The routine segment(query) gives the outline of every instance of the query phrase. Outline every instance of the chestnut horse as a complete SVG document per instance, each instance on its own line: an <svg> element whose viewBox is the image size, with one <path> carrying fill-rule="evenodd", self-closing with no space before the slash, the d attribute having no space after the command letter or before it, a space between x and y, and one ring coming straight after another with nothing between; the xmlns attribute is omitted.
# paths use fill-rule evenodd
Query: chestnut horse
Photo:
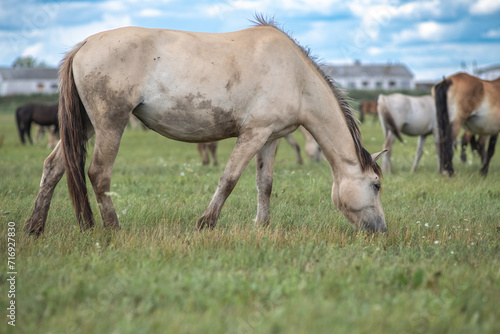
<svg viewBox="0 0 500 334"><path fill-rule="evenodd" d="M500 77L493 81L483 80L465 73L458 73L447 78L437 84L433 88L437 113L440 141L440 160L441 172L450 176L454 174L453 160L453 150L458 134L462 127L473 134L482 135L490 135L487 153L480 171L483 176L487 175L491 158L494 153L496 141L500 130Z"/></svg>
<svg viewBox="0 0 500 334"><path fill-rule="evenodd" d="M362 147L360 131L346 97L321 70L309 53L274 24L257 16L257 26L241 31L217 34L129 27L103 32L89 37L67 53L60 68L60 142L45 161L40 187L32 214L24 226L27 233L38 234L43 232L54 188L66 170L69 192L81 230L92 228L94 220L87 194L85 171L86 141L95 134L95 145L88 175L93 187L105 228L119 229L119 222L109 193L113 166L124 130L132 112L149 128L168 138L191 143L216 141L231 137L238 138L210 203L197 223L197 228L214 227L224 204L250 160L256 155L257 212L256 223L264 227L269 224L274 159L278 139L294 131L302 124L314 136L330 166L334 182L331 194L333 202L353 225L372 231L386 232L386 224L380 199L381 171L375 162L381 153L372 156Z"/></svg>

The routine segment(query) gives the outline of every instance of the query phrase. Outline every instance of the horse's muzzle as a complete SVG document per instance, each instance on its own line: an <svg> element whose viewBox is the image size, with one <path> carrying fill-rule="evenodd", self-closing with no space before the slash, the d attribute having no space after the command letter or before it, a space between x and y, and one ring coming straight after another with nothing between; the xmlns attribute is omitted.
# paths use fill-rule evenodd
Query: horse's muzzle
<svg viewBox="0 0 500 334"><path fill-rule="evenodd" d="M387 232L387 228L384 217L377 217L377 218L367 221L363 222L362 227L363 229L372 233L383 233Z"/></svg>

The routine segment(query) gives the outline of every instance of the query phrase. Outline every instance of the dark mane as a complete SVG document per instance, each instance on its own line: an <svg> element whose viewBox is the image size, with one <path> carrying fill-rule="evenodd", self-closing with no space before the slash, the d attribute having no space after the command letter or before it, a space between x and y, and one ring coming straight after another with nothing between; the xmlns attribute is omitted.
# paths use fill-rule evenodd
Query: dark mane
<svg viewBox="0 0 500 334"><path fill-rule="evenodd" d="M377 164L373 162L371 156L362 145L361 138L361 133L352 109L349 102L351 101L348 97L345 91L338 87L337 83L322 70L316 56L312 55L310 49L302 46L296 39L292 37L291 33L285 32L283 28L279 26L273 17L268 18L261 14L254 14L254 20L250 20L256 26L269 26L279 30L289 37L310 61L317 71L320 73L331 89L344 115L348 127L354 142L355 150L363 171L366 171L371 168L379 177L383 176L380 168Z"/></svg>

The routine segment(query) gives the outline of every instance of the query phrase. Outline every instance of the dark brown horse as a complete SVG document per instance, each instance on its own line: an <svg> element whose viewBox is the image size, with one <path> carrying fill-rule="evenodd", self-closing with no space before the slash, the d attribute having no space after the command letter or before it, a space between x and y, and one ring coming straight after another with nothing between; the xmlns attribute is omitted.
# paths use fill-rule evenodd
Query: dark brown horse
<svg viewBox="0 0 500 334"><path fill-rule="evenodd" d="M20 137L22 144L25 144L25 134L26 134L30 143L33 144L33 141L31 137L31 124L35 123L42 126L50 126L55 125L53 132L53 135L57 135L59 131L58 112L58 104L48 106L41 104L28 104L17 108L16 113L16 121Z"/></svg>

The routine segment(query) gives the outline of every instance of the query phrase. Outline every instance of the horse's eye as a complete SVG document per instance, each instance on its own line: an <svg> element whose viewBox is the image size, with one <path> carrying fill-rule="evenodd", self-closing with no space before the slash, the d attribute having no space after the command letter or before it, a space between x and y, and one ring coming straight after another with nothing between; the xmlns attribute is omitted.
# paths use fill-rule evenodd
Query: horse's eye
<svg viewBox="0 0 500 334"><path fill-rule="evenodd" d="M381 187L381 183L377 182L378 183L374 183L373 186L377 192L380 191Z"/></svg>

